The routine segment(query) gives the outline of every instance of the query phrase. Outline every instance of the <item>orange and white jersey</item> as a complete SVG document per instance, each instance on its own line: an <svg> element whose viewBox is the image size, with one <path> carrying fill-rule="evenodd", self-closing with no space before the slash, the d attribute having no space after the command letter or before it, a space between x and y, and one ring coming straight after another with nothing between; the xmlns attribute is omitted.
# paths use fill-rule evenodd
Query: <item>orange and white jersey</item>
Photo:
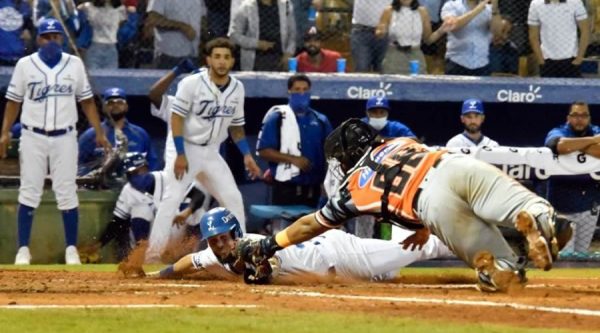
<svg viewBox="0 0 600 333"><path fill-rule="evenodd" d="M317 221L324 226L334 228L339 226L348 219L356 216L365 214L381 216L382 210L382 197L386 183L383 171L402 163L402 167L391 180L391 186L388 198L388 209L390 216L399 221L406 227L420 228L420 222L415 213L415 201L419 187L425 176L446 151L434 151L410 138L401 137L391 140L371 150L356 164L338 190L329 200L325 206L316 215Z"/></svg>

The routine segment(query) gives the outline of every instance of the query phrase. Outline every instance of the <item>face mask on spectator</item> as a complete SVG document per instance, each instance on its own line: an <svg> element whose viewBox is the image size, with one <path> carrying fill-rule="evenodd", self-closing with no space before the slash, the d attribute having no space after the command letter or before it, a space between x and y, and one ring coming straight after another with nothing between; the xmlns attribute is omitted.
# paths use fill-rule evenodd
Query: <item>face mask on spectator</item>
<svg viewBox="0 0 600 333"><path fill-rule="evenodd" d="M387 123L387 117L384 117L380 118L369 118L369 125L379 131L380 130L384 128Z"/></svg>
<svg viewBox="0 0 600 333"><path fill-rule="evenodd" d="M311 56L314 56L320 53L320 48L315 46L313 46L311 45L306 48L307 53Z"/></svg>
<svg viewBox="0 0 600 333"><path fill-rule="evenodd" d="M289 99L289 104L292 109L295 113L303 113L307 111L309 106L310 102L311 95L309 91L304 93L291 93Z"/></svg>
<svg viewBox="0 0 600 333"><path fill-rule="evenodd" d="M49 41L39 48L38 52L40 57L49 67L53 67L60 61L62 54L62 49L61 45L53 41Z"/></svg>

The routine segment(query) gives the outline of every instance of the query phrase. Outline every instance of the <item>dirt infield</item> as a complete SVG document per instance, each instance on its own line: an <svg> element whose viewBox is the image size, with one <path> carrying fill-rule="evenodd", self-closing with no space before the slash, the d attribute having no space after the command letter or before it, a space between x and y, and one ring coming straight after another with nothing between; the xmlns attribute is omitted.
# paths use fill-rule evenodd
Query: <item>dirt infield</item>
<svg viewBox="0 0 600 333"><path fill-rule="evenodd" d="M264 286L250 286L239 283L209 280L206 276L200 274L184 280L169 280L124 278L116 273L62 272L5 270L0 272L0 308L29 305L163 305L193 306L198 305L232 305L295 309L303 311L376 313L385 316L397 316L471 323L476 322L506 324L517 327L556 328L579 330L598 330L600 326L600 278L595 277L576 279L547 279L535 278L526 289L508 294L482 294L474 289L474 280L465 275L438 277L433 275L421 276L406 276L393 283L336 283L318 284L304 283Z"/></svg>

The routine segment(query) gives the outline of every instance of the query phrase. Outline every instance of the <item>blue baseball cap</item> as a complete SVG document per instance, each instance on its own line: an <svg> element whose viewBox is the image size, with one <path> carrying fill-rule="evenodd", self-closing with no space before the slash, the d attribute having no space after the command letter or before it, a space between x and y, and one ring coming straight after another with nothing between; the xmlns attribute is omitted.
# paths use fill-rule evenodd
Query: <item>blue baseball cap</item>
<svg viewBox="0 0 600 333"><path fill-rule="evenodd" d="M45 34L54 33L60 33L64 35L64 29L61 23L57 20L53 18L47 18L40 21L37 32L38 36Z"/></svg>
<svg viewBox="0 0 600 333"><path fill-rule="evenodd" d="M366 104L366 109L367 111L372 109L379 108L385 109L389 111L390 111L389 101L386 97L374 96L370 98L369 98Z"/></svg>
<svg viewBox="0 0 600 333"><path fill-rule="evenodd" d="M105 90L103 95L103 99L105 102L111 99L125 99L126 101L126 95L124 89L116 87L112 87L114 88L109 88Z"/></svg>
<svg viewBox="0 0 600 333"><path fill-rule="evenodd" d="M461 115L464 115L469 113L473 113L484 114L484 110L482 101L478 99L468 99L463 102L463 103Z"/></svg>

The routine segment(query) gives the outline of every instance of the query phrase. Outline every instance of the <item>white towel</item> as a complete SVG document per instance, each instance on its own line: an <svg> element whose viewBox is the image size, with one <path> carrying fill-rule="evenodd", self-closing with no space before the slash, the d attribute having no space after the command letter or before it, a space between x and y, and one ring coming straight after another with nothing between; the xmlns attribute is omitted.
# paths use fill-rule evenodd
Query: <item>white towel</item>
<svg viewBox="0 0 600 333"><path fill-rule="evenodd" d="M263 119L263 124L272 112L281 112L280 144L280 153L296 156L302 156L301 151L301 140L299 127L293 110L287 105L278 105L272 107L265 115ZM285 182L300 174L300 169L291 163L278 163L276 170L275 180L281 182Z"/></svg>

